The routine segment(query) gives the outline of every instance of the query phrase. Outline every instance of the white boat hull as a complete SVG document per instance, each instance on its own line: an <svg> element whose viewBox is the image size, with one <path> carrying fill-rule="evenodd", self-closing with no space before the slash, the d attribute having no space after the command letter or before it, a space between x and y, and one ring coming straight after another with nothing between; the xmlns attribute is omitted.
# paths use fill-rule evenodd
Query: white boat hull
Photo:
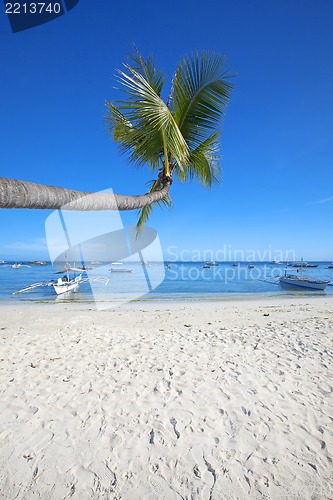
<svg viewBox="0 0 333 500"><path fill-rule="evenodd" d="M53 287L57 295L72 291L78 288L80 283L82 280L82 275L80 275L72 280L66 281L65 282L62 278L58 279L57 283L53 283Z"/></svg>
<svg viewBox="0 0 333 500"><path fill-rule="evenodd" d="M320 280L316 280L308 278L304 278L294 277L285 276L280 278L280 283L298 287L306 288L310 289L323 290L328 286L329 282L330 281Z"/></svg>

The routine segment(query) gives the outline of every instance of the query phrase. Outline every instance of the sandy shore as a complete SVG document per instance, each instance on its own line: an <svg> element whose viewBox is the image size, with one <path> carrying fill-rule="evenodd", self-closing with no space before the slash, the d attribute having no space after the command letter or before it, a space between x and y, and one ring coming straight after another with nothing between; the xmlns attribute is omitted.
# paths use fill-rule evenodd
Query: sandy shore
<svg viewBox="0 0 333 500"><path fill-rule="evenodd" d="M284 498L325 499L333 496L333 299L313 299L210 303L147 304L137 303L115 310L101 311L64 305L35 305L0 308L0 383L1 401L0 424L0 497L7 499L125 499L279 499Z"/></svg>

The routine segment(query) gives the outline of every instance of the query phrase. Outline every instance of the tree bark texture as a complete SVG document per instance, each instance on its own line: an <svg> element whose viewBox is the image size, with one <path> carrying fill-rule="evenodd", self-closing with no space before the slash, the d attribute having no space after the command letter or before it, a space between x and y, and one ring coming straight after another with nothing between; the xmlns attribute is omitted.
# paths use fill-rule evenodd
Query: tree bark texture
<svg viewBox="0 0 333 500"><path fill-rule="evenodd" d="M119 210L119 211L139 209L158 201L162 200L168 193L172 181L168 179L160 190L142 195L130 196L108 193L100 193L82 192L54 186L50 186L29 182L0 177L0 208L17 208L40 209L46 209L57 210L55 209L86 211L107 210Z"/></svg>

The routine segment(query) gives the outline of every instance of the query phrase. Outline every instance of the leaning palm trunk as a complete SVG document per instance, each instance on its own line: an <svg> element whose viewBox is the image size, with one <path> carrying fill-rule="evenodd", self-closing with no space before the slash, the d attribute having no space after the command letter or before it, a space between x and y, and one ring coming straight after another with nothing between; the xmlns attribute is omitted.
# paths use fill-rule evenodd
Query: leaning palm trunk
<svg viewBox="0 0 333 500"><path fill-rule="evenodd" d="M107 102L108 111L107 118L108 127L121 152L128 154L130 160L138 165L148 165L155 174L159 171L158 178L151 182L149 192L139 196L127 196L108 193L91 193L9 179L0 177L0 208L61 209L86 211L93 210L131 210L140 209L140 217L137 225L139 231L148 219L155 204L161 202L167 206L171 205L169 190L173 176L182 181L196 178L206 187L210 188L214 182L218 182L220 173L218 149L220 133L220 119L225 113L233 86L229 81L230 76L225 68L225 57L219 54L202 52L183 59L178 66L175 74L167 103L162 99L161 94L165 79L160 71L154 66L150 57L146 62L137 51L130 63L125 65L125 71L119 71L119 81L127 99L115 103Z"/></svg>
<svg viewBox="0 0 333 500"><path fill-rule="evenodd" d="M167 196L172 181L168 179L164 181L160 190L137 196L130 196L108 193L99 193L83 192L52 186L50 186L0 177L0 208L18 208L41 209L63 209L83 211L96 210L118 210L122 211L139 209L160 201Z"/></svg>

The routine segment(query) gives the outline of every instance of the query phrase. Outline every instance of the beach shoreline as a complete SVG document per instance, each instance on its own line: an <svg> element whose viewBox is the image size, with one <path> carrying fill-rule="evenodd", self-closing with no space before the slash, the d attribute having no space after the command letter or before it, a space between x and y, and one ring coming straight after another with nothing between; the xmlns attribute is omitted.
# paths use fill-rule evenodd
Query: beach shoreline
<svg viewBox="0 0 333 500"><path fill-rule="evenodd" d="M238 300L171 302L137 301L101 311L96 310L94 304L68 303L49 304L21 303L0 306L0 380L2 408L0 415L0 498L93 498L128 499L191 498L195 499L296 498L332 498L333 423L333 302L331 297L279 297Z"/></svg>
<svg viewBox="0 0 333 500"><path fill-rule="evenodd" d="M213 305L221 306L233 304L251 304L256 303L264 305L274 302L279 305L287 304L290 302L300 304L310 301L311 304L320 304L333 301L333 295L321 294L314 292L311 294L288 294L284 295L262 294L241 294L237 295L229 294L220 295L204 294L199 296L182 294L176 296L169 294L165 294L165 296L146 296L132 300L126 300L120 297L119 300L111 302L107 301L97 301L90 299L75 300L72 296L69 298L64 297L56 298L53 302L40 300L22 300L16 301L12 299L8 300L2 300L0 303L0 311L9 308L34 307L44 307L57 308L68 307L97 310L105 310L130 308L129 309L144 305L151 309L167 306L176 308L192 304ZM105 306L105 309L101 309Z"/></svg>

